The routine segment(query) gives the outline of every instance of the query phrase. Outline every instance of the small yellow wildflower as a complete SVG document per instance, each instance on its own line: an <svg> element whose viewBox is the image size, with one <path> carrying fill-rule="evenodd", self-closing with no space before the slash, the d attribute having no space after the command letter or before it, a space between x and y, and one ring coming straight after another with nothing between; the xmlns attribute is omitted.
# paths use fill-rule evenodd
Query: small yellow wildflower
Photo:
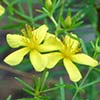
<svg viewBox="0 0 100 100"><path fill-rule="evenodd" d="M7 41L10 47L15 48L21 47L22 48L14 52L7 56L4 60L7 64L12 65L16 65L20 63L23 59L25 55L29 53L30 60L36 71L43 71L46 67L47 63L47 59L46 59L45 55L41 54L42 50L41 49L41 44L43 47L43 41L44 41L47 34L48 27L45 25L44 25L40 26L40 27L36 29L32 29L30 26L26 26L26 31L23 29L22 31L23 35L9 34L7 36Z"/></svg>
<svg viewBox="0 0 100 100"><path fill-rule="evenodd" d="M66 35L63 41L64 42L62 42L56 38L52 39L53 40L49 39L49 41L52 41L53 45L51 47L53 51L53 49L55 50L56 48L59 49L59 52L54 52L49 54L48 56L49 60L47 68L52 68L56 65L59 60L63 59L63 62L66 69L68 73L71 80L75 82L79 81L82 77L78 69L74 63L73 62L81 64L88 65L92 67L94 67L98 65L98 62L89 56L80 52L80 50L81 50L79 46L80 46L80 45L79 41L67 35ZM49 43L48 45L49 42L45 43L44 44L44 45L49 47ZM71 35L76 38L77 38L77 36L73 34Z"/></svg>
<svg viewBox="0 0 100 100"><path fill-rule="evenodd" d="M0 16L4 14L5 10L5 8L4 7L0 5Z"/></svg>

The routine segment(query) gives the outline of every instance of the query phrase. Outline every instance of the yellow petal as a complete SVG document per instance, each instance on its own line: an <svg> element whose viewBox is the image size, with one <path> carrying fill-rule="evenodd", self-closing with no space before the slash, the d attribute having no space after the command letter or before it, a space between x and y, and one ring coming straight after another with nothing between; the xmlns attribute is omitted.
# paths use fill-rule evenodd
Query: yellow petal
<svg viewBox="0 0 100 100"><path fill-rule="evenodd" d="M82 77L79 71L75 65L69 60L68 59L64 59L64 61L63 59L64 65L68 73L71 80L75 82L78 82Z"/></svg>
<svg viewBox="0 0 100 100"><path fill-rule="evenodd" d="M98 65L98 62L91 57L85 54L81 53L80 54L76 54L71 57L72 61L76 62L76 63L88 65L94 67Z"/></svg>
<svg viewBox="0 0 100 100"><path fill-rule="evenodd" d="M0 5L0 17L3 13L4 15L5 9L4 7Z"/></svg>
<svg viewBox="0 0 100 100"><path fill-rule="evenodd" d="M48 28L46 25L43 25L33 31L33 34L37 40L39 44L43 41L46 35Z"/></svg>
<svg viewBox="0 0 100 100"><path fill-rule="evenodd" d="M25 37L21 36L22 35L11 34L7 34L7 41L10 46L10 47L15 48L22 46L25 46L25 44L23 40Z"/></svg>
<svg viewBox="0 0 100 100"><path fill-rule="evenodd" d="M56 53L50 53L46 55L48 60L47 68L50 68L48 69L55 67L55 66L58 62L58 61L62 59L62 57L61 53L54 52Z"/></svg>
<svg viewBox="0 0 100 100"><path fill-rule="evenodd" d="M24 48L20 49L12 53L5 58L4 61L5 62L10 65L16 65L20 63L23 59L25 55L29 52L29 49L27 48Z"/></svg>
<svg viewBox="0 0 100 100"><path fill-rule="evenodd" d="M60 40L61 39L59 39L53 35L49 35L46 39L42 45L40 45L40 51L43 52L47 52L51 51L60 50L63 48L64 48L64 46Z"/></svg>
<svg viewBox="0 0 100 100"><path fill-rule="evenodd" d="M40 72L44 70L46 68L47 62L48 60L44 57L46 56L44 56L37 51L35 50L33 51L31 51L30 54L30 60L36 71Z"/></svg>
<svg viewBox="0 0 100 100"><path fill-rule="evenodd" d="M79 46L80 43L79 43L79 41L77 40L78 37L77 37L78 36L72 33L70 34L71 36L67 35L65 36L64 40L65 44L66 44L71 47L71 49L76 49ZM71 36L73 36L71 37Z"/></svg>

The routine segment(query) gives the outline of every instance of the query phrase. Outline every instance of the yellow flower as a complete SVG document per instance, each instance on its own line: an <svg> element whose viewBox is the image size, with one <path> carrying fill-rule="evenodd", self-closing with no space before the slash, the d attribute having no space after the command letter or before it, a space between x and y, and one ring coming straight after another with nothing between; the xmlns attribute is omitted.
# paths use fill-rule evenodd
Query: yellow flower
<svg viewBox="0 0 100 100"><path fill-rule="evenodd" d="M75 39L73 39L78 37L77 36L73 34L72 35L74 38L70 37L71 36L66 35L63 41L64 42L62 42L56 38L55 38L51 40L49 38L49 41L52 41L53 45L51 46L52 50L58 48L59 52L55 52L51 53L48 55L49 59L49 61L47 67L48 68L52 68L56 65L59 60L63 59L63 61L65 68L67 71L71 80L75 82L79 81L82 77L78 69L74 63L73 62L81 64L88 65L92 67L94 67L98 65L98 62L89 56L80 52L81 50L79 41ZM46 46L50 46L49 45L48 43L50 42L48 42L43 44Z"/></svg>
<svg viewBox="0 0 100 100"><path fill-rule="evenodd" d="M4 7L0 5L0 16L4 14L5 10L5 8Z"/></svg>
<svg viewBox="0 0 100 100"><path fill-rule="evenodd" d="M47 62L47 60L44 54L41 54L42 51L41 46L42 45L43 47L43 43L47 34L48 27L45 25L43 25L36 29L32 29L31 27L27 25L26 27L26 31L24 28L22 31L23 35L9 34L7 36L7 41L10 47L15 48L21 47L20 49L14 52L7 56L4 60L7 64L12 65L16 65L20 63L21 63L21 62L23 59L25 55L29 53L30 60L36 71L42 71L46 68Z"/></svg>

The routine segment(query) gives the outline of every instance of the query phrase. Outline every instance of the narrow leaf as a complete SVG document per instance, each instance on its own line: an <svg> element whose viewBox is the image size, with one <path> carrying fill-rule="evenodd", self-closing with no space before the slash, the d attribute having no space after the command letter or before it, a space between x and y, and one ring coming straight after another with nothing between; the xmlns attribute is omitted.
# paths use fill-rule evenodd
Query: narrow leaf
<svg viewBox="0 0 100 100"><path fill-rule="evenodd" d="M25 86L27 88L33 91L34 89L28 84L19 78L17 77L15 77L15 79Z"/></svg>
<svg viewBox="0 0 100 100"><path fill-rule="evenodd" d="M99 79L95 81L94 81L84 85L84 86L81 87L82 89L90 86L100 82L100 79Z"/></svg>
<svg viewBox="0 0 100 100"><path fill-rule="evenodd" d="M23 88L23 92L24 91L28 94L33 96L35 94L33 92L25 88Z"/></svg>
<svg viewBox="0 0 100 100"><path fill-rule="evenodd" d="M9 95L6 100L11 100L11 97L13 96Z"/></svg>
<svg viewBox="0 0 100 100"><path fill-rule="evenodd" d="M64 87L60 87L61 100L65 100L65 92ZM63 80L64 79L60 78L60 84L64 84Z"/></svg>
<svg viewBox="0 0 100 100"><path fill-rule="evenodd" d="M19 100L35 100L32 98L22 98L20 99L16 99Z"/></svg>

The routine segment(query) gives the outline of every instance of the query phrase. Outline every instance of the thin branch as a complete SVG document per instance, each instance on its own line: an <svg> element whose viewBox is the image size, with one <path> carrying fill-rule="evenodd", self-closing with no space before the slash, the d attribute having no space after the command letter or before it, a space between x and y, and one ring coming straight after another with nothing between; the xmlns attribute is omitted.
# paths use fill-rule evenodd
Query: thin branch
<svg viewBox="0 0 100 100"><path fill-rule="evenodd" d="M25 72L18 70L12 68L5 65L0 64L0 70L2 70L10 72L24 77L31 79L35 76L34 75L30 73Z"/></svg>

